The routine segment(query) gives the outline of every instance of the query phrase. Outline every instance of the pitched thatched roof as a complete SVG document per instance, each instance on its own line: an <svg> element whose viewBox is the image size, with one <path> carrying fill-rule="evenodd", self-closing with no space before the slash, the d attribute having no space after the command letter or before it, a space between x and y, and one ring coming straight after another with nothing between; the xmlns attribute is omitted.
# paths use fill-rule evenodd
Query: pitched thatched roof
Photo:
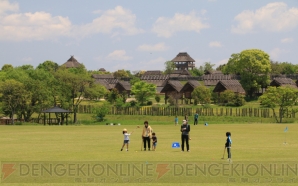
<svg viewBox="0 0 298 186"><path fill-rule="evenodd" d="M92 77L96 79L114 79L114 76L111 74L93 74Z"/></svg>
<svg viewBox="0 0 298 186"><path fill-rule="evenodd" d="M164 93L170 91L175 91L180 92L180 90L181 90L183 86L180 81L176 81L171 80L167 81L167 82L161 91L161 93Z"/></svg>
<svg viewBox="0 0 298 186"><path fill-rule="evenodd" d="M95 79L95 83L97 83L103 86L108 90L112 89L109 83L104 79Z"/></svg>
<svg viewBox="0 0 298 186"><path fill-rule="evenodd" d="M216 74L209 74L207 75L203 75L204 85L207 86L214 86L221 80L229 80L234 79L234 77L230 75Z"/></svg>
<svg viewBox="0 0 298 186"><path fill-rule="evenodd" d="M238 93L245 94L245 91L242 86L239 82L238 80L220 80L215 87L213 91L214 92L222 92L226 90L232 90L233 92Z"/></svg>
<svg viewBox="0 0 298 186"><path fill-rule="evenodd" d="M105 72L106 70L104 68L100 68L99 71L101 71Z"/></svg>
<svg viewBox="0 0 298 186"><path fill-rule="evenodd" d="M61 66L65 66L67 68L77 68L81 66L81 64L75 59L73 55L66 61L68 62L66 62Z"/></svg>
<svg viewBox="0 0 298 186"><path fill-rule="evenodd" d="M190 55L186 52L180 52L175 58L170 61L177 62L195 62L195 60L189 56Z"/></svg>
<svg viewBox="0 0 298 186"><path fill-rule="evenodd" d="M132 90L131 89L131 85L129 81L118 81L120 82L116 83L115 88L118 86L124 87L122 88L128 91Z"/></svg>
<svg viewBox="0 0 298 186"><path fill-rule="evenodd" d="M296 84L295 83L292 79L288 78L275 78L271 81L270 86L278 86L276 87L281 86L288 86L292 87L297 88Z"/></svg>
<svg viewBox="0 0 298 186"><path fill-rule="evenodd" d="M50 108L46 110L40 111L43 113L72 113L72 111L66 110L61 108L57 106Z"/></svg>
<svg viewBox="0 0 298 186"><path fill-rule="evenodd" d="M200 86L200 83L198 81L194 80L189 80L182 88L180 91L183 92L187 91L191 91L192 92L196 87Z"/></svg>
<svg viewBox="0 0 298 186"><path fill-rule="evenodd" d="M159 70L155 70L151 71L146 71L143 75L143 76L146 75L144 76L153 75L163 75L163 72Z"/></svg>

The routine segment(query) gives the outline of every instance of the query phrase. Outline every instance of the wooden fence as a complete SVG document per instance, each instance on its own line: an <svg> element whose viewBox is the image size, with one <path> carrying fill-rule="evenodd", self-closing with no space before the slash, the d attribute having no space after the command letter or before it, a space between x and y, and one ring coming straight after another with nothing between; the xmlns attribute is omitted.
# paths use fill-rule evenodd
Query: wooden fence
<svg viewBox="0 0 298 186"><path fill-rule="evenodd" d="M171 107L144 107L138 108L134 107L122 108L111 107L109 115L141 115L164 116L183 116L186 114L189 116L193 116L197 111L199 115L204 116L222 116L245 117L259 117L268 118L273 117L273 113L271 109L265 108L189 108L177 107L179 108ZM92 113L93 105L80 105L78 109L78 113ZM291 110L286 114L288 118L295 118L295 112ZM279 114L277 109L277 114Z"/></svg>

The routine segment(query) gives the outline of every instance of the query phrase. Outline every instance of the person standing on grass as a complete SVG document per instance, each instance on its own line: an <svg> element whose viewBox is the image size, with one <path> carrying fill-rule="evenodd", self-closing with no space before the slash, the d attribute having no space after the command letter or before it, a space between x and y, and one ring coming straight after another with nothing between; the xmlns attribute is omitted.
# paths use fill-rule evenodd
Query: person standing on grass
<svg viewBox="0 0 298 186"><path fill-rule="evenodd" d="M175 123L175 127L178 123L178 118L179 117L175 116L175 121L174 119Z"/></svg>
<svg viewBox="0 0 298 186"><path fill-rule="evenodd" d="M181 141L182 145L181 143L182 153L184 150L184 143L186 143L186 148L188 152L190 152L189 147L189 139L190 125L188 125L186 120L183 120L183 124L181 126L181 130L180 128L181 134Z"/></svg>
<svg viewBox="0 0 298 186"><path fill-rule="evenodd" d="M232 142L231 137L231 133L230 132L226 132L226 137L227 137L225 145L226 149L227 147L228 161L231 161L231 146Z"/></svg>
<svg viewBox="0 0 298 186"><path fill-rule="evenodd" d="M127 129L123 129L124 141L123 145L121 149L121 152L126 144L126 151L128 151L128 147L129 141L130 140L129 137L133 132L133 130L131 133L127 133Z"/></svg>
<svg viewBox="0 0 298 186"><path fill-rule="evenodd" d="M198 121L199 115L197 111L194 116L194 125L197 125L198 123Z"/></svg>
<svg viewBox="0 0 298 186"><path fill-rule="evenodd" d="M153 132L152 135L152 150L155 151L157 144L157 138L155 132Z"/></svg>
<svg viewBox="0 0 298 186"><path fill-rule="evenodd" d="M144 151L146 151L146 143L147 141L147 145L149 152L150 150L150 144L151 146L150 141L152 140L150 140L152 136L152 128L148 125L148 121L145 121L144 123L144 127L142 133L142 138L144 147Z"/></svg>
<svg viewBox="0 0 298 186"><path fill-rule="evenodd" d="M189 115L185 114L184 121L185 119L188 125L188 116Z"/></svg>

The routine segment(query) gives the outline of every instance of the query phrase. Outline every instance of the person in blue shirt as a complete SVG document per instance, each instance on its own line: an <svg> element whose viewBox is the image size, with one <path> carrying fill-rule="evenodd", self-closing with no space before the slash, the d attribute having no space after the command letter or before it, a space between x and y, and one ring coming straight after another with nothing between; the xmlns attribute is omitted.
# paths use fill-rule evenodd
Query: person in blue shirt
<svg viewBox="0 0 298 186"><path fill-rule="evenodd" d="M225 145L226 150L227 149L228 159L230 162L231 158L231 146L232 142L231 137L231 133L230 132L226 132L226 137L227 137Z"/></svg>
<svg viewBox="0 0 298 186"><path fill-rule="evenodd" d="M179 117L175 116L175 121L174 119L175 123L175 127L178 123L178 118Z"/></svg>

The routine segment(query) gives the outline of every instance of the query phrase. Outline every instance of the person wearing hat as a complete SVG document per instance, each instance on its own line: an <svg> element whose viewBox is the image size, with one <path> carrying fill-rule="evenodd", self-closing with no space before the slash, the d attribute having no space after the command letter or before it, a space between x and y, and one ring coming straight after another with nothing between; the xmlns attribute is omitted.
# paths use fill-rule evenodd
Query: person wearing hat
<svg viewBox="0 0 298 186"><path fill-rule="evenodd" d="M146 151L146 143L147 141L148 150L150 151L151 140L150 140L152 136L152 128L148 125L148 121L145 121L144 123L144 127L142 133L142 138L144 147L144 151Z"/></svg>
<svg viewBox="0 0 298 186"><path fill-rule="evenodd" d="M121 149L121 152L126 144L126 151L128 151L128 147L129 141L130 140L129 137L133 132L133 131L130 133L127 132L127 129L124 128L123 130L124 140L123 145Z"/></svg>
<svg viewBox="0 0 298 186"><path fill-rule="evenodd" d="M190 152L189 147L189 139L190 125L188 125L186 120L183 120L183 124L181 126L181 130L180 128L181 134L181 139L182 145L181 143L182 153L184 150L184 143L186 143L186 148L188 152Z"/></svg>

